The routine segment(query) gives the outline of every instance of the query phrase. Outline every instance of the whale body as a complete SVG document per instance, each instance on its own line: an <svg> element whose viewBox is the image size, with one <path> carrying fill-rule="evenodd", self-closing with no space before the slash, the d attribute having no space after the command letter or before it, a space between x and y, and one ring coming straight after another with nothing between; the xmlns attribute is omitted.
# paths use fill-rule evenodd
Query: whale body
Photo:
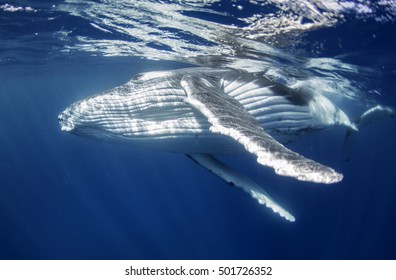
<svg viewBox="0 0 396 280"><path fill-rule="evenodd" d="M125 84L77 102L64 110L59 116L60 125L62 130L76 135L114 142L123 142L148 148L186 154L193 160L230 184L241 188L258 201L289 221L294 221L295 217L278 204L257 184L239 172L232 169L216 159L215 155L245 151L256 156L258 163L271 168L279 175L293 177L299 180L328 184L342 181L342 175L331 168L304 157L288 149L283 145L302 135L315 131L335 126L342 126L351 132L359 130L356 123L351 121L345 113L326 97L320 94L287 87L269 79L262 74L254 74L238 70L223 68L199 68L159 71L140 74ZM394 112L388 108L377 106L366 114L366 119L373 115L388 115Z"/></svg>

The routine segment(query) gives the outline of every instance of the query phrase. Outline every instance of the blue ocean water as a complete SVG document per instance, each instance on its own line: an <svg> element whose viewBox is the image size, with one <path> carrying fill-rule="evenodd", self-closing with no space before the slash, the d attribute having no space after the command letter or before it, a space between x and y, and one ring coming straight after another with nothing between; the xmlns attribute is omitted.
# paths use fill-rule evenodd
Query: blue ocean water
<svg viewBox="0 0 396 280"><path fill-rule="evenodd" d="M280 177L256 163L254 157L244 154L221 158L250 176L297 217L293 224L283 220L239 190L231 187L196 164L183 155L149 151L126 145L116 145L77 137L60 131L57 115L75 101L126 82L137 73L153 70L176 69L193 65L238 67L252 71L266 69L272 77L288 83L316 76L316 80L309 85L316 86L318 80L327 82L326 94L336 91L335 100L342 96L345 108L353 104L366 108L378 103L396 108L395 2L383 1L379 4L362 1L331 1L308 12L303 6L291 6L293 14L275 1L140 1L136 4L125 1L0 1L0 259L396 259L396 186L395 158L396 128L394 119L384 119L359 132L354 140L349 161L343 161L341 154L346 130L338 128L317 133L290 144L291 149L332 167L344 174L343 182L328 186L299 182L293 179ZM319 66L307 67L318 61L323 62ZM313 2L301 0L301 5Z"/></svg>

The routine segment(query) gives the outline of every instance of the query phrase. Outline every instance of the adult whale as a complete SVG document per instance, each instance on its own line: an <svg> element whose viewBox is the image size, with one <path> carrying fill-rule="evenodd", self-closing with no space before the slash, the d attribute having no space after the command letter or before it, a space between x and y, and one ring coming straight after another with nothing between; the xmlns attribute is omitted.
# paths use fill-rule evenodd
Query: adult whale
<svg viewBox="0 0 396 280"><path fill-rule="evenodd" d="M258 185L247 177L217 160L213 155L241 151L246 151L256 156L258 163L271 168L279 175L290 176L302 181L329 184L341 181L343 176L331 168L304 157L286 148L283 144L306 133L334 126L344 126L349 132L358 131L358 124L351 121L348 116L325 96L312 92L289 88L273 81L260 74L253 74L238 70L205 68L188 68L172 71L159 71L140 74L125 84L92 97L77 102L66 109L58 116L62 130L81 136L131 143L155 149L186 154L197 163L223 179L228 183L241 188L258 201L289 221L295 221L294 217L276 202ZM377 105L363 114L358 123L370 123L368 120L392 114L393 110Z"/></svg>

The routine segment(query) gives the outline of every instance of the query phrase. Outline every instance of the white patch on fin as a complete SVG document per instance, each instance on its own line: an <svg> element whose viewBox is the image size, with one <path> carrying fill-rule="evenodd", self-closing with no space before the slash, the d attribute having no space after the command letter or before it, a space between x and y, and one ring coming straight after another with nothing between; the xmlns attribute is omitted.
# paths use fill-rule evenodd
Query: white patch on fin
<svg viewBox="0 0 396 280"><path fill-rule="evenodd" d="M294 216L287 211L273 200L261 187L251 180L242 174L232 169L212 156L208 154L190 154L186 156L188 156L198 164L204 167L211 172L221 178L228 183L240 188L249 194L261 204L264 205L280 215L282 217L291 222L294 222L295 220Z"/></svg>
<svg viewBox="0 0 396 280"><path fill-rule="evenodd" d="M257 156L257 162L263 165L273 168L277 174L285 176L290 176L303 181L308 181L327 184L334 183L341 181L343 176L329 167L320 164L312 160L306 158L288 149L269 135L264 130L253 116L248 113L239 102L221 91L217 81L210 80L203 77L193 77L186 75L181 79L181 84L188 96L185 100L206 117L211 125L210 129L213 133L217 133L228 136L232 138L239 143L249 152Z"/></svg>
<svg viewBox="0 0 396 280"><path fill-rule="evenodd" d="M371 108L364 112L359 118L359 119L354 122L355 129L351 129L347 131L344 141L343 149L342 154L344 161L350 161L350 152L353 140L355 136L357 130L360 130L366 127L387 117L392 117L392 119L394 115L394 111L392 108L379 105L376 106Z"/></svg>
<svg viewBox="0 0 396 280"><path fill-rule="evenodd" d="M392 108L379 105L376 106L371 108L363 113L360 117L356 122L356 126L360 129L378 121L379 121L387 117L393 117L394 115L394 111Z"/></svg>

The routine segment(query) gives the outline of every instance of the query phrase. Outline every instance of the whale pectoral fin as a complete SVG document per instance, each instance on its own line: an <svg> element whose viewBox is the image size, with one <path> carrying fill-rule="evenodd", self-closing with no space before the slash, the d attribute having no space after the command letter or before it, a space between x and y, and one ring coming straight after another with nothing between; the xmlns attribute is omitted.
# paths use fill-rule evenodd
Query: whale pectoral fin
<svg viewBox="0 0 396 280"><path fill-rule="evenodd" d="M287 211L273 200L261 187L251 180L242 174L232 169L223 163L219 161L211 155L207 154L188 154L187 156L189 157L198 164L202 166L228 183L232 185L240 188L249 194L261 204L271 209L282 217L291 222L294 222L295 220L294 216Z"/></svg>
<svg viewBox="0 0 396 280"><path fill-rule="evenodd" d="M228 136L232 138L239 143L249 152L257 156L258 163L273 168L277 174L285 176L290 176L300 180L326 184L338 182L342 179L342 175L328 167L306 158L288 149L265 132L258 122L247 112L239 102L223 92L217 80L211 80L204 77L194 77L186 75L181 79L181 85L187 93L187 97L184 101L190 104L197 110L203 114L211 125L210 129L213 133L217 133Z"/></svg>

